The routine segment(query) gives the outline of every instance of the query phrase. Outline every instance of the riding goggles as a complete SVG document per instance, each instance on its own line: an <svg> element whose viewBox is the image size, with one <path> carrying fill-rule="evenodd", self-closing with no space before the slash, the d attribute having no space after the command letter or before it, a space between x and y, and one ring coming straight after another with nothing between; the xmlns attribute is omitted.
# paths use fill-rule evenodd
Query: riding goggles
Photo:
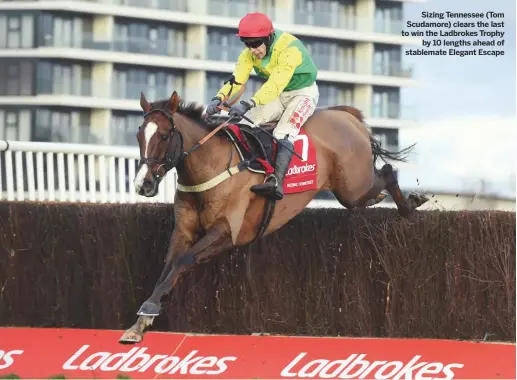
<svg viewBox="0 0 517 380"><path fill-rule="evenodd" d="M264 39L262 38L248 39L241 38L241 40L245 45L246 47L251 48L257 48L261 46L264 42Z"/></svg>

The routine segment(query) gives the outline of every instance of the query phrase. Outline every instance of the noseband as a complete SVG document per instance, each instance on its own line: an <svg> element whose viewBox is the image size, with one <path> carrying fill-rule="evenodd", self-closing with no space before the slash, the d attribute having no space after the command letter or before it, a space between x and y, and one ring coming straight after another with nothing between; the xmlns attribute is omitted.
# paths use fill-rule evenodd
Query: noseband
<svg viewBox="0 0 517 380"><path fill-rule="evenodd" d="M159 113L168 120L172 128L170 134L169 142L166 154L164 160L159 160L140 156L139 166L146 164L150 167L154 164L160 165L159 168L163 166L166 172L167 172L179 164L179 162L189 153L183 152L183 137L180 131L175 128L173 119L171 115L165 111L160 109L154 109L144 114L144 119L151 114L155 113ZM152 174L158 179L161 179L153 172ZM179 139L179 149L177 149L178 143L175 141Z"/></svg>

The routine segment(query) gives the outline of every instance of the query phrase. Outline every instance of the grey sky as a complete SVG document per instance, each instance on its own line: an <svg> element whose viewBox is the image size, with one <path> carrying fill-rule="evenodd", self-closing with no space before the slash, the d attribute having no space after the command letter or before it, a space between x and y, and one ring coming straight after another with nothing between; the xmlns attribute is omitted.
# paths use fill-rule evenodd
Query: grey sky
<svg viewBox="0 0 517 380"><path fill-rule="evenodd" d="M416 188L416 178L429 189L459 191L479 190L474 184L482 179L489 182L492 191L511 196L515 194L515 158L517 154L515 147L515 127L516 103L516 29L516 0L428 0L423 3L404 3L405 20L422 22L421 12L484 12L491 11L504 13L504 27L505 55L495 58L491 56L403 56L403 62L414 67L414 76L420 84L418 88L402 90L402 103L410 107L412 115L416 115L420 123L418 130L401 130L401 145L418 142L414 161L419 166L414 169L401 169L401 185L407 188ZM440 138L435 135L442 129L447 137ZM511 186L506 178L512 176L514 181ZM421 48L418 46L407 46L406 50L410 48ZM464 170L457 169L464 162ZM471 42L477 37L467 37ZM473 160L478 165L469 165ZM498 173L490 169L497 167ZM479 165L483 166L483 170L478 170ZM481 145L477 139L484 141Z"/></svg>

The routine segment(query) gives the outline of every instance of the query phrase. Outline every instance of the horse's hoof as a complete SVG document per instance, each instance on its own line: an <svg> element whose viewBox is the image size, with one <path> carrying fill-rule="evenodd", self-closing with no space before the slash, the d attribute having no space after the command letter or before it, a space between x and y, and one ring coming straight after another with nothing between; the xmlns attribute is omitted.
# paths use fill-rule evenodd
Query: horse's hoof
<svg viewBox="0 0 517 380"><path fill-rule="evenodd" d="M417 194L419 193L411 192L413 193L409 194L408 199L409 200L411 201L414 208L418 208L429 200L425 195Z"/></svg>
<svg viewBox="0 0 517 380"><path fill-rule="evenodd" d="M119 340L120 344L132 344L141 342L143 339L143 333L137 331L132 328L130 328L125 332Z"/></svg>
<svg viewBox="0 0 517 380"><path fill-rule="evenodd" d="M160 312L160 305L150 301L145 301L140 308L137 314L143 316L152 316L154 317L159 316Z"/></svg>

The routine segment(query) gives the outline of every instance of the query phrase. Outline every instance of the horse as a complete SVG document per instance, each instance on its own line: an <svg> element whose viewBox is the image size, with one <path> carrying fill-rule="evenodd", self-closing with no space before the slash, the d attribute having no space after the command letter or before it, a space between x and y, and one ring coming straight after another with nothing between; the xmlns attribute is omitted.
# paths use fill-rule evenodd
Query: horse
<svg viewBox="0 0 517 380"><path fill-rule="evenodd" d="M141 157L134 180L135 192L146 197L153 197L157 194L160 182L171 169L176 168L178 187L174 197L174 211L175 221L162 271L149 298L141 304L136 322L120 336L119 342L125 344L142 342L145 332L160 313L163 300L169 294L186 271L234 247L242 246L264 237L279 229L304 209L319 191L330 190L341 205L349 209L369 207L380 202L387 196L386 191L391 195L401 216L408 217L412 211L429 200L424 196L413 193L406 198L402 193L389 160L405 162L407 155L413 146L394 152L383 149L367 128L361 111L351 106L341 105L317 108L300 130L290 168L284 181L286 192L281 200L270 200L251 191L250 187L261 182L274 163L276 143L270 132L277 122L257 128L230 122L230 115L223 124L204 118L204 106L194 102L184 102L174 90L170 98L150 103L141 91L140 105L144 113L143 121L136 135ZM378 156L386 162L380 170L374 166ZM290 183L288 177L295 177Z"/></svg>

